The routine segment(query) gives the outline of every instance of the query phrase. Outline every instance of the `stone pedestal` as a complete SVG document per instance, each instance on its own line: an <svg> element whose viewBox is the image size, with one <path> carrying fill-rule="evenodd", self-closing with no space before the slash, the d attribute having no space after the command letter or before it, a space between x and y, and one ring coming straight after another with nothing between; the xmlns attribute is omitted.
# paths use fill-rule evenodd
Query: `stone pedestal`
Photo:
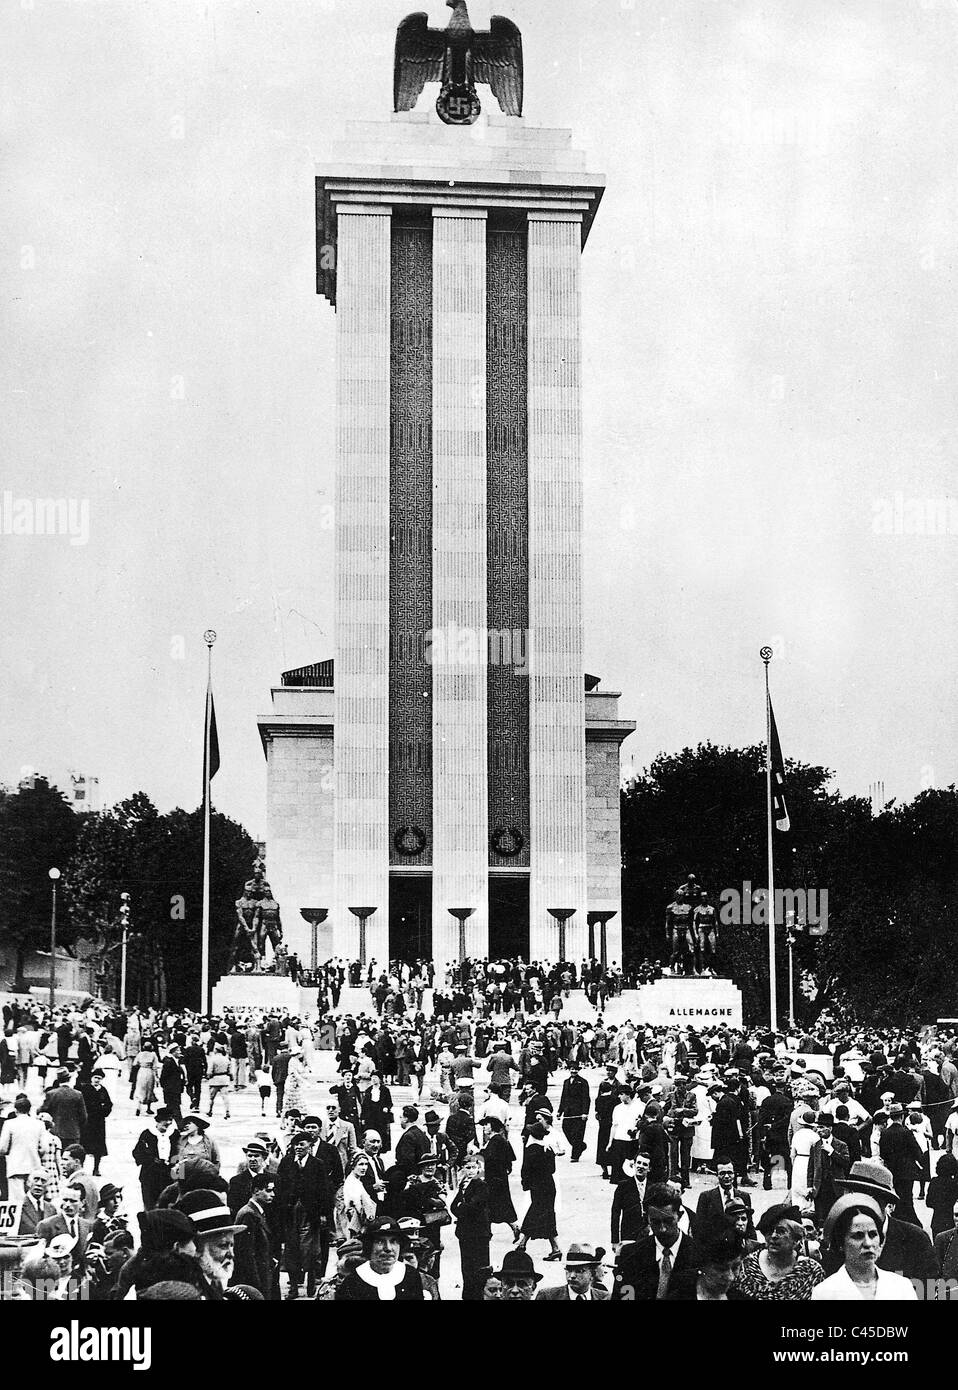
<svg viewBox="0 0 958 1390"><path fill-rule="evenodd" d="M638 1021L655 1026L693 1027L698 1030L722 1024L734 1028L743 1028L742 996L740 990L730 979L683 977L669 977L640 987L635 993L638 997Z"/></svg>
<svg viewBox="0 0 958 1390"><path fill-rule="evenodd" d="M214 986L212 992L212 1006L214 1015L228 1008L256 1008L266 1010L287 1008L293 1015L299 1012L301 1002L299 989L288 976L277 976L236 973L223 976Z"/></svg>

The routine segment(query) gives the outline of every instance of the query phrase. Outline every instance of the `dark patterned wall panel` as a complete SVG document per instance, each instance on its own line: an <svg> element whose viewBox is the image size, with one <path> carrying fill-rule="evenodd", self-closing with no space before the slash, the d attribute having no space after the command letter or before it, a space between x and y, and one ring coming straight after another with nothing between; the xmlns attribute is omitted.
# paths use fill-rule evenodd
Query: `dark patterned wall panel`
<svg viewBox="0 0 958 1390"><path fill-rule="evenodd" d="M526 674L528 619L527 331L527 238L524 224L520 231L489 228L487 236L487 514L488 574L487 597L490 644L488 675L488 745L489 829L494 841L497 828L520 831L521 847L518 853L501 853L491 843L489 863L494 866L528 866L529 859L529 682ZM515 848L507 839L499 838L502 848Z"/></svg>
<svg viewBox="0 0 958 1390"><path fill-rule="evenodd" d="M390 551L389 772L390 863L413 865L430 864L432 853L432 670L425 660L425 636L432 625L432 225L403 223L393 220L391 256Z"/></svg>

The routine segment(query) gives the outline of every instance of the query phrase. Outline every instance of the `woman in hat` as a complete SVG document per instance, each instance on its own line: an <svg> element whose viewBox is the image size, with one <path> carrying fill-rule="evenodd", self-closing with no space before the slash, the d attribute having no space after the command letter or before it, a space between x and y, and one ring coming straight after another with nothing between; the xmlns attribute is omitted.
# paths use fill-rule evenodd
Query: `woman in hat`
<svg viewBox="0 0 958 1390"><path fill-rule="evenodd" d="M506 1136L503 1122L497 1116L487 1115L481 1121L484 1143L481 1151L484 1165L485 1183L487 1190L490 1224L508 1224L516 1241L520 1238L517 1214L512 1200L509 1179L516 1157L511 1144Z"/></svg>
<svg viewBox="0 0 958 1390"><path fill-rule="evenodd" d="M826 1277L820 1263L804 1254L805 1233L798 1208L778 1203L764 1211L757 1226L766 1241L766 1247L746 1255L736 1286L754 1301L808 1301L812 1291Z"/></svg>
<svg viewBox="0 0 958 1390"><path fill-rule="evenodd" d="M698 1241L694 1279L680 1280L675 1288L665 1296L667 1301L751 1301L748 1295L736 1283L742 1268L744 1245L742 1238L733 1230L708 1235Z"/></svg>
<svg viewBox="0 0 958 1390"><path fill-rule="evenodd" d="M417 1270L399 1258L407 1240L396 1221L387 1217L378 1217L367 1225L362 1238L365 1260L346 1276L336 1290L336 1301L425 1301L423 1281Z"/></svg>
<svg viewBox="0 0 958 1390"><path fill-rule="evenodd" d="M812 1290L811 1301L917 1301L917 1294L911 1281L903 1276L877 1268L885 1237L885 1221L882 1208L874 1198L862 1193L848 1192L837 1200L826 1218L823 1234L823 1246L844 1261L841 1268Z"/></svg>
<svg viewBox="0 0 958 1390"><path fill-rule="evenodd" d="M100 1162L107 1156L106 1131L106 1120L112 1111L113 1104L104 1084L104 1073L98 1068L93 1070L90 1079L80 1087L86 1109L87 1118L85 1123L81 1128L81 1144L93 1161L92 1173L94 1177L100 1176Z"/></svg>
<svg viewBox="0 0 958 1390"><path fill-rule="evenodd" d="M530 1127L523 1155L521 1178L522 1189L529 1193L530 1204L521 1224L519 1250L524 1251L529 1240L548 1240L551 1248L546 1260L561 1260L562 1256L556 1239L557 1233L555 1206L556 1196L555 1171L555 1154L545 1144L547 1133L546 1127L538 1121Z"/></svg>
<svg viewBox="0 0 958 1390"><path fill-rule="evenodd" d="M301 1109L304 1103L304 1092L306 1083L309 1078L309 1071L301 1051L295 1051L290 1059L284 1094L284 1114L288 1113L290 1109Z"/></svg>
<svg viewBox="0 0 958 1390"><path fill-rule="evenodd" d="M351 1239L360 1237L367 1224L376 1217L378 1209L377 1201L371 1196L364 1183L372 1168L368 1156L361 1151L354 1158L343 1187L344 1218Z"/></svg>
<svg viewBox="0 0 958 1390"><path fill-rule="evenodd" d="M190 1113L183 1118L180 1127L180 1134L177 1150L177 1161L172 1171L174 1180L180 1181L184 1174L184 1165L187 1159L202 1158L213 1165L217 1174L220 1172L221 1162L220 1153L216 1143L207 1132L210 1128L208 1119L196 1113Z"/></svg>
<svg viewBox="0 0 958 1390"><path fill-rule="evenodd" d="M361 1129L357 1130L357 1134L367 1130L373 1130L381 1136L383 1153L391 1151L391 1125L394 1119L393 1102L392 1096L379 1071L374 1071L370 1077L370 1084L361 1100Z"/></svg>

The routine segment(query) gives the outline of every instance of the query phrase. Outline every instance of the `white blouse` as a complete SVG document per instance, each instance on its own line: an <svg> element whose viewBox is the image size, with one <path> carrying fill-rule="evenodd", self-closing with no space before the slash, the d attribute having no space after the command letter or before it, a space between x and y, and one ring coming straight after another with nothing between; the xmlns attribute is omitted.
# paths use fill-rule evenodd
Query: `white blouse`
<svg viewBox="0 0 958 1390"><path fill-rule="evenodd" d="M844 1265L839 1271L823 1281L812 1290L811 1301L869 1301L850 1277ZM918 1296L910 1280L900 1275L877 1269L878 1282L874 1301L918 1301Z"/></svg>

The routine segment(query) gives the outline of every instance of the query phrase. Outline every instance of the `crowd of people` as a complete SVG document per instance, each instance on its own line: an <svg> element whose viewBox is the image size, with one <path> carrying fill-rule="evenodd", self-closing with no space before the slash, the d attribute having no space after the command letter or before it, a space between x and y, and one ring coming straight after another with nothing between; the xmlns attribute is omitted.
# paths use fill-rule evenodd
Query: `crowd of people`
<svg viewBox="0 0 958 1390"><path fill-rule="evenodd" d="M451 1257L464 1301L575 1298L589 1301L957 1297L958 1276L958 1040L947 1032L895 1033L820 1022L817 1034L605 1024L601 1010L623 979L595 962L549 965L482 961L436 969L426 961L371 970L336 961L322 968L329 1005L313 1019L251 1008L203 1018L187 1011L119 1009L95 1002L50 1013L34 1004L6 1004L0 1056L2 1198L16 1207L17 1226L0 1244L3 1299L432 1300L449 1297ZM562 1205L562 1185L572 1166L606 1196L601 1227ZM243 1144L241 1161L225 1163L232 1099L255 1096L261 1128ZM563 1005L574 989L594 990L595 1018L563 1019ZM331 1006L347 982L368 990L368 1007L348 1014ZM121 1111L137 1131L120 1156L110 1133ZM135 1164L136 1182L102 1181L102 1166ZM539 1290L544 1264L561 1263L565 1282ZM512 1247L494 1261L490 1251L497 1228ZM758 1185L774 1194L758 1211ZM815 1060L829 1056L828 1078Z"/></svg>

